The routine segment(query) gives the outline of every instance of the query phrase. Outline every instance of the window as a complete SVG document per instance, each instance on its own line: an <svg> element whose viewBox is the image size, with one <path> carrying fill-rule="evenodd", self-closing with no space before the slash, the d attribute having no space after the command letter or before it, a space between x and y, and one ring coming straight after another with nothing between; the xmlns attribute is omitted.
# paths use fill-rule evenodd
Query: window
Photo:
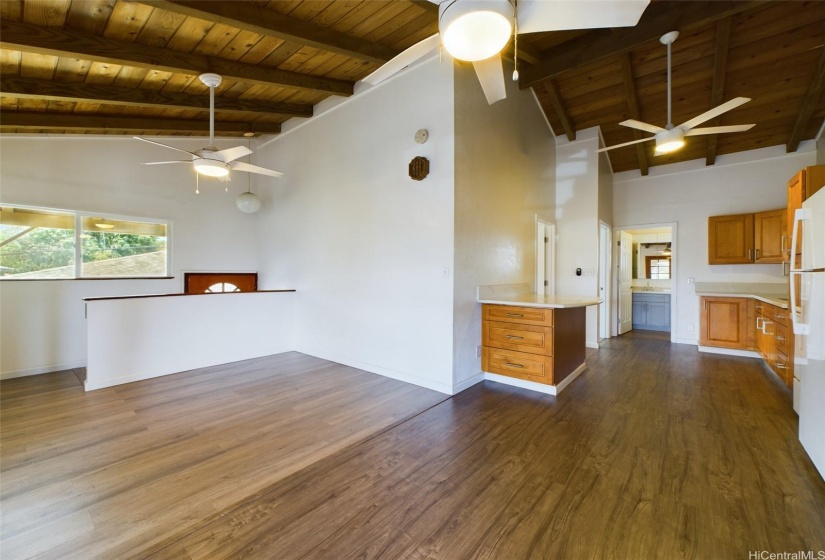
<svg viewBox="0 0 825 560"><path fill-rule="evenodd" d="M55 210L3 205L0 209L0 278L17 280L30 279L118 278L168 277L168 223L149 219L138 219Z"/></svg>
<svg viewBox="0 0 825 560"><path fill-rule="evenodd" d="M253 292L257 290L257 273L246 273L234 272L236 273L204 272L186 272L184 275L184 292L190 294L214 293L237 292Z"/></svg>
<svg viewBox="0 0 825 560"><path fill-rule="evenodd" d="M647 256L646 258L647 278L652 279L671 279L671 274L670 268L671 260L671 256Z"/></svg>

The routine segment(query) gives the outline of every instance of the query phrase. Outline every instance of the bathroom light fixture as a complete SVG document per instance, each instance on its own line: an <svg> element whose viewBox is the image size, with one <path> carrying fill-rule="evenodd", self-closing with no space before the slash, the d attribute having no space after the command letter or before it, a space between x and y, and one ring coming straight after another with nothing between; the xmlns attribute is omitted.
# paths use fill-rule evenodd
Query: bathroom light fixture
<svg viewBox="0 0 825 560"><path fill-rule="evenodd" d="M439 24L444 48L456 59L473 62L487 59L499 53L506 45L512 35L514 12L513 5L507 0L485 0L472 2L453 1L443 9Z"/></svg>

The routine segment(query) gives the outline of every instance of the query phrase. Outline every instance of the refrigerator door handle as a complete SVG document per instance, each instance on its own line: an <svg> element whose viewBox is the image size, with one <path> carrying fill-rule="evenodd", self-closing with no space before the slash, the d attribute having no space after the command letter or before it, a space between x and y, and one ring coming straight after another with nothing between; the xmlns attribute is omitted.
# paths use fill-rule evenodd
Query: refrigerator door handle
<svg viewBox="0 0 825 560"><path fill-rule="evenodd" d="M805 272L792 270L789 277L790 288L789 309L792 320L792 325L794 334L801 335L810 335L810 325L806 322L803 316L804 304L800 300L800 305L796 305L796 278L799 277L801 291L802 287L802 279Z"/></svg>
<svg viewBox="0 0 825 560"><path fill-rule="evenodd" d="M790 252L790 272L798 272L801 270L802 262L796 263L797 257L796 249L798 245L800 226L802 221L809 219L806 209L796 209L794 215L794 220L792 230L792 238Z"/></svg>

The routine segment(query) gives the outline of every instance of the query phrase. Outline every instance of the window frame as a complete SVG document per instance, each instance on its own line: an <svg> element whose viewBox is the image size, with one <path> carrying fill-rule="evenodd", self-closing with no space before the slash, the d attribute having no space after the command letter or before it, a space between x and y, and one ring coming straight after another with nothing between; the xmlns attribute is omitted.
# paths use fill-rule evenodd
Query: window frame
<svg viewBox="0 0 825 560"><path fill-rule="evenodd" d="M646 261L646 279L652 279L651 265L653 260L665 260L669 261L668 268L668 277L665 279L672 279L672 256L668 255L648 255L645 257ZM658 279L664 279L662 278L655 278Z"/></svg>
<svg viewBox="0 0 825 560"><path fill-rule="evenodd" d="M0 202L0 206L11 208L68 214L72 214L74 218L74 239L75 243L74 266L74 276L70 278L15 278L0 276L0 281L72 281L81 280L85 281L94 280L162 280L175 278L169 273L172 268L172 233L173 225L171 220L141 217L90 211L48 207ZM100 218L110 220L127 221L166 225L166 274L162 276L85 276L81 275L83 250L81 237L83 230L83 218Z"/></svg>

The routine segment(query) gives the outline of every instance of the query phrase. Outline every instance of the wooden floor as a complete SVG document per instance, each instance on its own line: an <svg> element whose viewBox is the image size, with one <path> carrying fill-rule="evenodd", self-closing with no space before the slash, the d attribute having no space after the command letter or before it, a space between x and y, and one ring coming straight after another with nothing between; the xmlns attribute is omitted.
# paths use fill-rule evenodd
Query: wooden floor
<svg viewBox="0 0 825 560"><path fill-rule="evenodd" d="M644 337L621 337L588 354L589 369L556 398L485 381L446 401L433 393L294 353L248 364L249 372L227 377L215 371L164 378L84 395L67 374L2 383L3 559L29 556L43 549L43 558L178 558L344 559L351 558L484 559L747 559L749 551L825 550L825 485L796 439L797 423L788 389L756 360L698 353L695 347ZM351 427L357 441L328 454L315 448L293 451L307 440L326 443L318 430ZM369 432L373 420L390 427Z"/></svg>

